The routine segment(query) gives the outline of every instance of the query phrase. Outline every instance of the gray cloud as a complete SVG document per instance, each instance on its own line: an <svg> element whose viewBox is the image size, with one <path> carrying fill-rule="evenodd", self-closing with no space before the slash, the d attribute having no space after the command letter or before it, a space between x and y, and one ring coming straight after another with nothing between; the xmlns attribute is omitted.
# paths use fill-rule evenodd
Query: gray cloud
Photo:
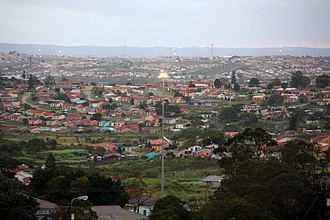
<svg viewBox="0 0 330 220"><path fill-rule="evenodd" d="M0 42L37 43L45 43L67 45L113 45L156 46L197 46L213 44L220 47L255 47L278 46L309 46L330 47L330 1L324 0L216 0L126 0L122 1L112 0L96 0L92 1L82 0L0 0L0 26L3 31L0 36Z"/></svg>

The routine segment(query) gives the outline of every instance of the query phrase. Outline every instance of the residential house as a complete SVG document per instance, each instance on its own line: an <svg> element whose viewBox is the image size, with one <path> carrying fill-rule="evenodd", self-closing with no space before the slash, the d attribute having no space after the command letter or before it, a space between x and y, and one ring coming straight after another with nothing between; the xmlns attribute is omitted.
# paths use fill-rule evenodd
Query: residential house
<svg viewBox="0 0 330 220"><path fill-rule="evenodd" d="M142 220L147 219L147 216L146 216L126 210L117 205L106 205L102 206L93 206L91 207L92 211L96 212L98 219L107 220L115 220L113 219L120 220Z"/></svg>
<svg viewBox="0 0 330 220"><path fill-rule="evenodd" d="M87 113L88 112L88 108L90 107L87 106L80 105L76 108L77 112L82 113Z"/></svg>
<svg viewBox="0 0 330 220"><path fill-rule="evenodd" d="M196 157L207 158L211 158L212 154L212 151L208 149L203 149L199 150L192 154Z"/></svg>
<svg viewBox="0 0 330 220"><path fill-rule="evenodd" d="M133 198L130 199L126 205L125 203L125 209L129 210L129 211L141 214L145 216L150 216L152 211L155 204L158 200L158 198L152 196L143 195Z"/></svg>
<svg viewBox="0 0 330 220"><path fill-rule="evenodd" d="M253 101L256 102L262 102L266 100L266 95L264 94L260 94L262 95L254 95L252 98Z"/></svg>
<svg viewBox="0 0 330 220"><path fill-rule="evenodd" d="M54 120L63 120L67 117L63 114L55 114L51 116L51 119Z"/></svg>
<svg viewBox="0 0 330 220"><path fill-rule="evenodd" d="M28 124L31 125L39 125L43 123L44 122L40 119L29 119Z"/></svg>
<svg viewBox="0 0 330 220"><path fill-rule="evenodd" d="M39 199L37 198L36 200L39 205L38 204L38 209L36 213L35 214L37 220L39 220L47 218L46 216L48 216L52 214L55 214L60 211L60 209L56 204L45 200Z"/></svg>

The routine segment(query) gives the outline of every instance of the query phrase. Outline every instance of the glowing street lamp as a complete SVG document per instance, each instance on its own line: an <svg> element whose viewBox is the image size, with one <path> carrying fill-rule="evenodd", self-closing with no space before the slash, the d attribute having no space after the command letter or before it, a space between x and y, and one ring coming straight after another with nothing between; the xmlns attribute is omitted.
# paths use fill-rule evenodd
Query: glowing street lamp
<svg viewBox="0 0 330 220"><path fill-rule="evenodd" d="M162 95L162 122L161 126L162 132L162 140L161 157L161 196L163 199L164 195L164 120L165 116L164 111L164 95L163 93ZM165 72L161 72L158 77L158 78L162 79L163 92L164 94L165 89L165 79L169 78L169 75Z"/></svg>

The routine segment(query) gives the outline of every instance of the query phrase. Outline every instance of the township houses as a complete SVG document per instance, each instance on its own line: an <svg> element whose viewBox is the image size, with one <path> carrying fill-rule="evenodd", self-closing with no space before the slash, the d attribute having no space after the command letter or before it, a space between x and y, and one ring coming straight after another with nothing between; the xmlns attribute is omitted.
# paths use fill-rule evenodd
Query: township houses
<svg viewBox="0 0 330 220"><path fill-rule="evenodd" d="M163 144L162 140L163 142L162 138L158 138L160 139L152 139L148 141L151 144L153 152L161 152L162 148L162 142ZM169 143L167 139L164 139L164 146L165 148L169 146Z"/></svg>
<svg viewBox="0 0 330 220"><path fill-rule="evenodd" d="M112 152L116 150L116 145L112 142L101 142L103 143L92 144L92 147L96 148L97 147L101 147L105 148L108 152Z"/></svg>
<svg viewBox="0 0 330 220"><path fill-rule="evenodd" d="M309 140L310 143L313 143L319 145L321 152L324 152L329 150L330 144L330 135L324 135L320 136L314 137Z"/></svg>

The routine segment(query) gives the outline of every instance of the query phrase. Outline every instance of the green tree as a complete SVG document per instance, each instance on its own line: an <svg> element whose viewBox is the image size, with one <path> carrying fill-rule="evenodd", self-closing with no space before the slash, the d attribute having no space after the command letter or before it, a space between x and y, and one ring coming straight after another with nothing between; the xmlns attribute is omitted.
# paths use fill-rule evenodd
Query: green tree
<svg viewBox="0 0 330 220"><path fill-rule="evenodd" d="M215 79L213 85L214 83L214 87L218 89L222 87L222 83L220 79L218 78Z"/></svg>
<svg viewBox="0 0 330 220"><path fill-rule="evenodd" d="M175 196L170 195L161 199L156 202L151 215L149 219L152 220L169 220L167 219L176 220L187 220L192 219L193 215L192 212L187 209L187 204Z"/></svg>
<svg viewBox="0 0 330 220"><path fill-rule="evenodd" d="M269 83L267 88L270 89L271 89L275 86L281 86L281 80L279 78L275 78L271 83Z"/></svg>
<svg viewBox="0 0 330 220"><path fill-rule="evenodd" d="M311 179L315 174L315 170L319 169L318 164L318 160L316 159L316 155L317 151L315 146L302 140L291 140L281 149L281 153L283 161L292 166L308 174Z"/></svg>
<svg viewBox="0 0 330 220"><path fill-rule="evenodd" d="M310 79L302 75L304 74L300 71L295 71L297 72L292 73L290 84L290 87L297 88L303 88L307 87L310 83Z"/></svg>
<svg viewBox="0 0 330 220"><path fill-rule="evenodd" d="M32 139L27 142L25 147L27 151L27 153L31 154L34 153L44 150L46 150L48 145L47 144L45 140L44 139L34 138Z"/></svg>
<svg viewBox="0 0 330 220"><path fill-rule="evenodd" d="M219 130L211 129L206 129L201 135L202 140L202 144L203 146L214 143L215 144L221 145L222 144L225 142L224 134L223 133L218 131Z"/></svg>
<svg viewBox="0 0 330 220"><path fill-rule="evenodd" d="M248 220L252 219L257 220L276 219L273 218L260 207L250 202L246 199L226 190L218 190L214 195L206 204L202 209L203 219L207 220L220 219L228 220L233 219Z"/></svg>
<svg viewBox="0 0 330 220"><path fill-rule="evenodd" d="M129 196L125 190L124 186L122 185L120 180L116 181L115 181L110 178L98 175L93 175L88 177L89 183L89 188L92 189L96 189L91 191L88 195L90 199L93 203L95 205L119 205L122 207L128 202Z"/></svg>
<svg viewBox="0 0 330 220"><path fill-rule="evenodd" d="M244 126L250 126L255 124L258 123L258 117L256 116L257 115L251 112L251 113L246 112L246 113L241 114L239 118L240 118L240 121L242 121Z"/></svg>
<svg viewBox="0 0 330 220"><path fill-rule="evenodd" d="M257 87L259 84L259 80L256 78L251 78L248 85L250 87Z"/></svg>
<svg viewBox="0 0 330 220"><path fill-rule="evenodd" d="M95 120L100 121L102 120L102 114L100 113L96 113L92 115L91 120Z"/></svg>
<svg viewBox="0 0 330 220"><path fill-rule="evenodd" d="M236 74L235 69L233 72L232 70L231 79L231 84L233 85L237 83Z"/></svg>
<svg viewBox="0 0 330 220"><path fill-rule="evenodd" d="M55 85L55 78L52 76L47 76L44 81L45 84L48 85Z"/></svg>
<svg viewBox="0 0 330 220"><path fill-rule="evenodd" d="M56 167L56 163L54 155L51 153L50 154L49 153L45 163L45 168L48 169L52 169Z"/></svg>
<svg viewBox="0 0 330 220"><path fill-rule="evenodd" d="M322 75L321 75L317 77L315 82L317 86L317 87L322 88L324 88L330 85L330 76L328 75L324 75L326 74Z"/></svg>
<svg viewBox="0 0 330 220"><path fill-rule="evenodd" d="M222 109L219 115L219 120L222 122L228 123L237 121L238 117L238 115L234 108L232 107L227 107L223 109Z"/></svg>
<svg viewBox="0 0 330 220"><path fill-rule="evenodd" d="M297 130L298 128L298 118L297 114L293 113L291 116L289 123L289 128L287 129L292 130Z"/></svg>
<svg viewBox="0 0 330 220"><path fill-rule="evenodd" d="M221 190L214 195L214 199L207 203L206 207L211 208L214 217L218 214L225 217L219 219L232 219L232 217L241 216L237 219L277 219L283 220L290 219L302 219L309 208L311 208L310 213L306 219L316 219L317 213L317 206L311 207L311 205L317 194L317 187L294 168L286 164L276 160L248 160L243 162L239 161L233 166L233 170L226 170L227 179L223 180ZM243 199L245 205L251 208L251 214L246 213L245 209L235 208L240 206L225 199L228 197L227 192L230 198L235 198L236 202ZM221 208L215 209L218 203L225 205ZM244 218L244 215L250 216L248 218Z"/></svg>
<svg viewBox="0 0 330 220"><path fill-rule="evenodd" d="M143 178L136 178L126 184L127 191L130 196L130 199L135 201L134 212L140 213L139 212L139 210L140 206L144 204L147 200L151 198L151 194L148 190L147 185L142 179Z"/></svg>
<svg viewBox="0 0 330 220"><path fill-rule="evenodd" d="M328 120L324 125L324 129L329 130L330 130L330 120Z"/></svg>
<svg viewBox="0 0 330 220"><path fill-rule="evenodd" d="M37 203L32 194L25 185L16 180L10 179L6 177L0 172L0 205L1 203L0 212L1 219L10 220L18 219L33 220L38 207Z"/></svg>
<svg viewBox="0 0 330 220"><path fill-rule="evenodd" d="M236 82L234 85L234 91L236 92L240 91L240 87L238 83Z"/></svg>
<svg viewBox="0 0 330 220"><path fill-rule="evenodd" d="M277 142L273 140L271 135L262 128L254 128L256 129L247 128L242 132L238 134L234 137L230 139L228 139L224 146L220 147L215 150L216 153L220 153L222 155L231 154L230 161L235 162L248 160L253 159L259 159L263 156L269 155L267 153L272 153L272 149L277 145ZM224 162L229 161L225 158Z"/></svg>
<svg viewBox="0 0 330 220"><path fill-rule="evenodd" d="M271 106L280 106L282 105L284 101L284 97L282 95L278 94L274 94L270 96L267 101L267 104Z"/></svg>

